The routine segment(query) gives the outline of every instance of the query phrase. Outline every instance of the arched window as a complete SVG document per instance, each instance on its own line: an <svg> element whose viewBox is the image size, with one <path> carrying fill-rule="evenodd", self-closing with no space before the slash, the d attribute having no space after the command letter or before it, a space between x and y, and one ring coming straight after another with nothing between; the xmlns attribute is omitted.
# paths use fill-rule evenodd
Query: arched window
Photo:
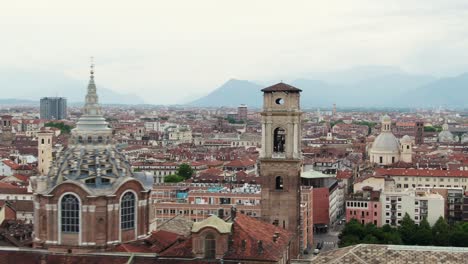
<svg viewBox="0 0 468 264"><path fill-rule="evenodd" d="M285 142L286 134L284 129L280 128L276 128L274 131L274 144L273 148L274 152L284 152L285 150Z"/></svg>
<svg viewBox="0 0 468 264"><path fill-rule="evenodd" d="M210 233L211 234L206 235L205 240L205 245L204 243L205 249L205 258L210 259L215 259L216 257L216 242L215 237L214 235Z"/></svg>
<svg viewBox="0 0 468 264"><path fill-rule="evenodd" d="M79 136L78 138L78 142L81 143L83 143L83 139L82 136Z"/></svg>
<svg viewBox="0 0 468 264"><path fill-rule="evenodd" d="M128 192L123 195L121 202L121 229L133 229L135 226L135 196L132 192Z"/></svg>
<svg viewBox="0 0 468 264"><path fill-rule="evenodd" d="M45 143L44 139L41 139L41 144L44 144Z"/></svg>
<svg viewBox="0 0 468 264"><path fill-rule="evenodd" d="M61 231L67 233L78 233L80 230L80 203L77 197L71 194L66 194L61 201Z"/></svg>
<svg viewBox="0 0 468 264"><path fill-rule="evenodd" d="M283 190L283 178L281 176L277 176L275 180L275 189L278 190Z"/></svg>
<svg viewBox="0 0 468 264"><path fill-rule="evenodd" d="M98 143L102 143L103 141L103 140L102 136L98 136Z"/></svg>
<svg viewBox="0 0 468 264"><path fill-rule="evenodd" d="M87 139L88 143L92 143L92 137L90 136L88 136L88 141Z"/></svg>

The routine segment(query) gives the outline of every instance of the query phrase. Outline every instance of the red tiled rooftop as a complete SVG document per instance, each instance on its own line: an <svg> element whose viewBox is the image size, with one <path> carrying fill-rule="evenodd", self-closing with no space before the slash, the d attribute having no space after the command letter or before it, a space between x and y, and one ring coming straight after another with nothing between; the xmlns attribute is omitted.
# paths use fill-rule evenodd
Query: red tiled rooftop
<svg viewBox="0 0 468 264"><path fill-rule="evenodd" d="M264 92L302 92L302 90L295 87L282 82L276 84L265 88L260 91Z"/></svg>
<svg viewBox="0 0 468 264"><path fill-rule="evenodd" d="M384 176L388 175L391 176L415 176L438 177L468 177L468 171L456 170L451 170L429 169L415 169L395 168L387 169L381 168L375 169L375 175L379 175Z"/></svg>
<svg viewBox="0 0 468 264"><path fill-rule="evenodd" d="M230 162L229 161L226 165L225 163L225 167L247 167L254 166L256 162L253 160L235 160Z"/></svg>

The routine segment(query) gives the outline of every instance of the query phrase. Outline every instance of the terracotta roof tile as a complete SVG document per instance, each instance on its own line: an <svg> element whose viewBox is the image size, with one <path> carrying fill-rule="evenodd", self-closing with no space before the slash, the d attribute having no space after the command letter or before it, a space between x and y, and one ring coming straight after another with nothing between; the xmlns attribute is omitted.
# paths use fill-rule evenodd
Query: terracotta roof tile
<svg viewBox="0 0 468 264"><path fill-rule="evenodd" d="M260 91L265 92L282 92L280 91L289 92L302 92L302 90L290 85L289 85L282 82L276 84L265 88Z"/></svg>
<svg viewBox="0 0 468 264"><path fill-rule="evenodd" d="M437 177L468 177L468 171L456 170L451 170L429 169L417 169L395 168L387 169L379 168L375 170L375 175L386 176L386 175L393 176L406 176Z"/></svg>

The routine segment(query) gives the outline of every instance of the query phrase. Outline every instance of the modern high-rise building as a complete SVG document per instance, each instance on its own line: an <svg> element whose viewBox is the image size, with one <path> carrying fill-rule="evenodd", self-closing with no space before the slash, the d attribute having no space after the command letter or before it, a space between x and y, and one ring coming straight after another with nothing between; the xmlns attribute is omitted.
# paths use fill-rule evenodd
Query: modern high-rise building
<svg viewBox="0 0 468 264"><path fill-rule="evenodd" d="M45 97L40 99L40 118L42 119L53 120L58 120L65 119L67 116L67 102L66 98L62 97Z"/></svg>

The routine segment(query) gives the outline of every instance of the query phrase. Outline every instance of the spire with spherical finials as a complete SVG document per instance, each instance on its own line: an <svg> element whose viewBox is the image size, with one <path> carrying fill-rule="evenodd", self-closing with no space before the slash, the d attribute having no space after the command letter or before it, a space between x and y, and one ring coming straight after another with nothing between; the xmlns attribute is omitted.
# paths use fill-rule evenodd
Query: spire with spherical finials
<svg viewBox="0 0 468 264"><path fill-rule="evenodd" d="M93 57L91 57L90 76L90 78L88 86L87 93L85 101L84 112L85 115L101 115L101 111L100 107L98 103L98 96L96 92L96 86L94 82L94 66Z"/></svg>
<svg viewBox="0 0 468 264"><path fill-rule="evenodd" d="M94 62L91 56L90 73L90 77L87 89L87 93L85 97L85 104L83 110L83 114L78 121L76 127L72 132L73 137L73 141L77 143L84 143L86 139L91 138L91 140L94 144L93 137L105 138L109 138L110 139L112 131L108 126L108 124L103 116L101 108L99 104L96 86L94 80L95 68ZM98 143L105 143L106 141L102 140L98 140Z"/></svg>

